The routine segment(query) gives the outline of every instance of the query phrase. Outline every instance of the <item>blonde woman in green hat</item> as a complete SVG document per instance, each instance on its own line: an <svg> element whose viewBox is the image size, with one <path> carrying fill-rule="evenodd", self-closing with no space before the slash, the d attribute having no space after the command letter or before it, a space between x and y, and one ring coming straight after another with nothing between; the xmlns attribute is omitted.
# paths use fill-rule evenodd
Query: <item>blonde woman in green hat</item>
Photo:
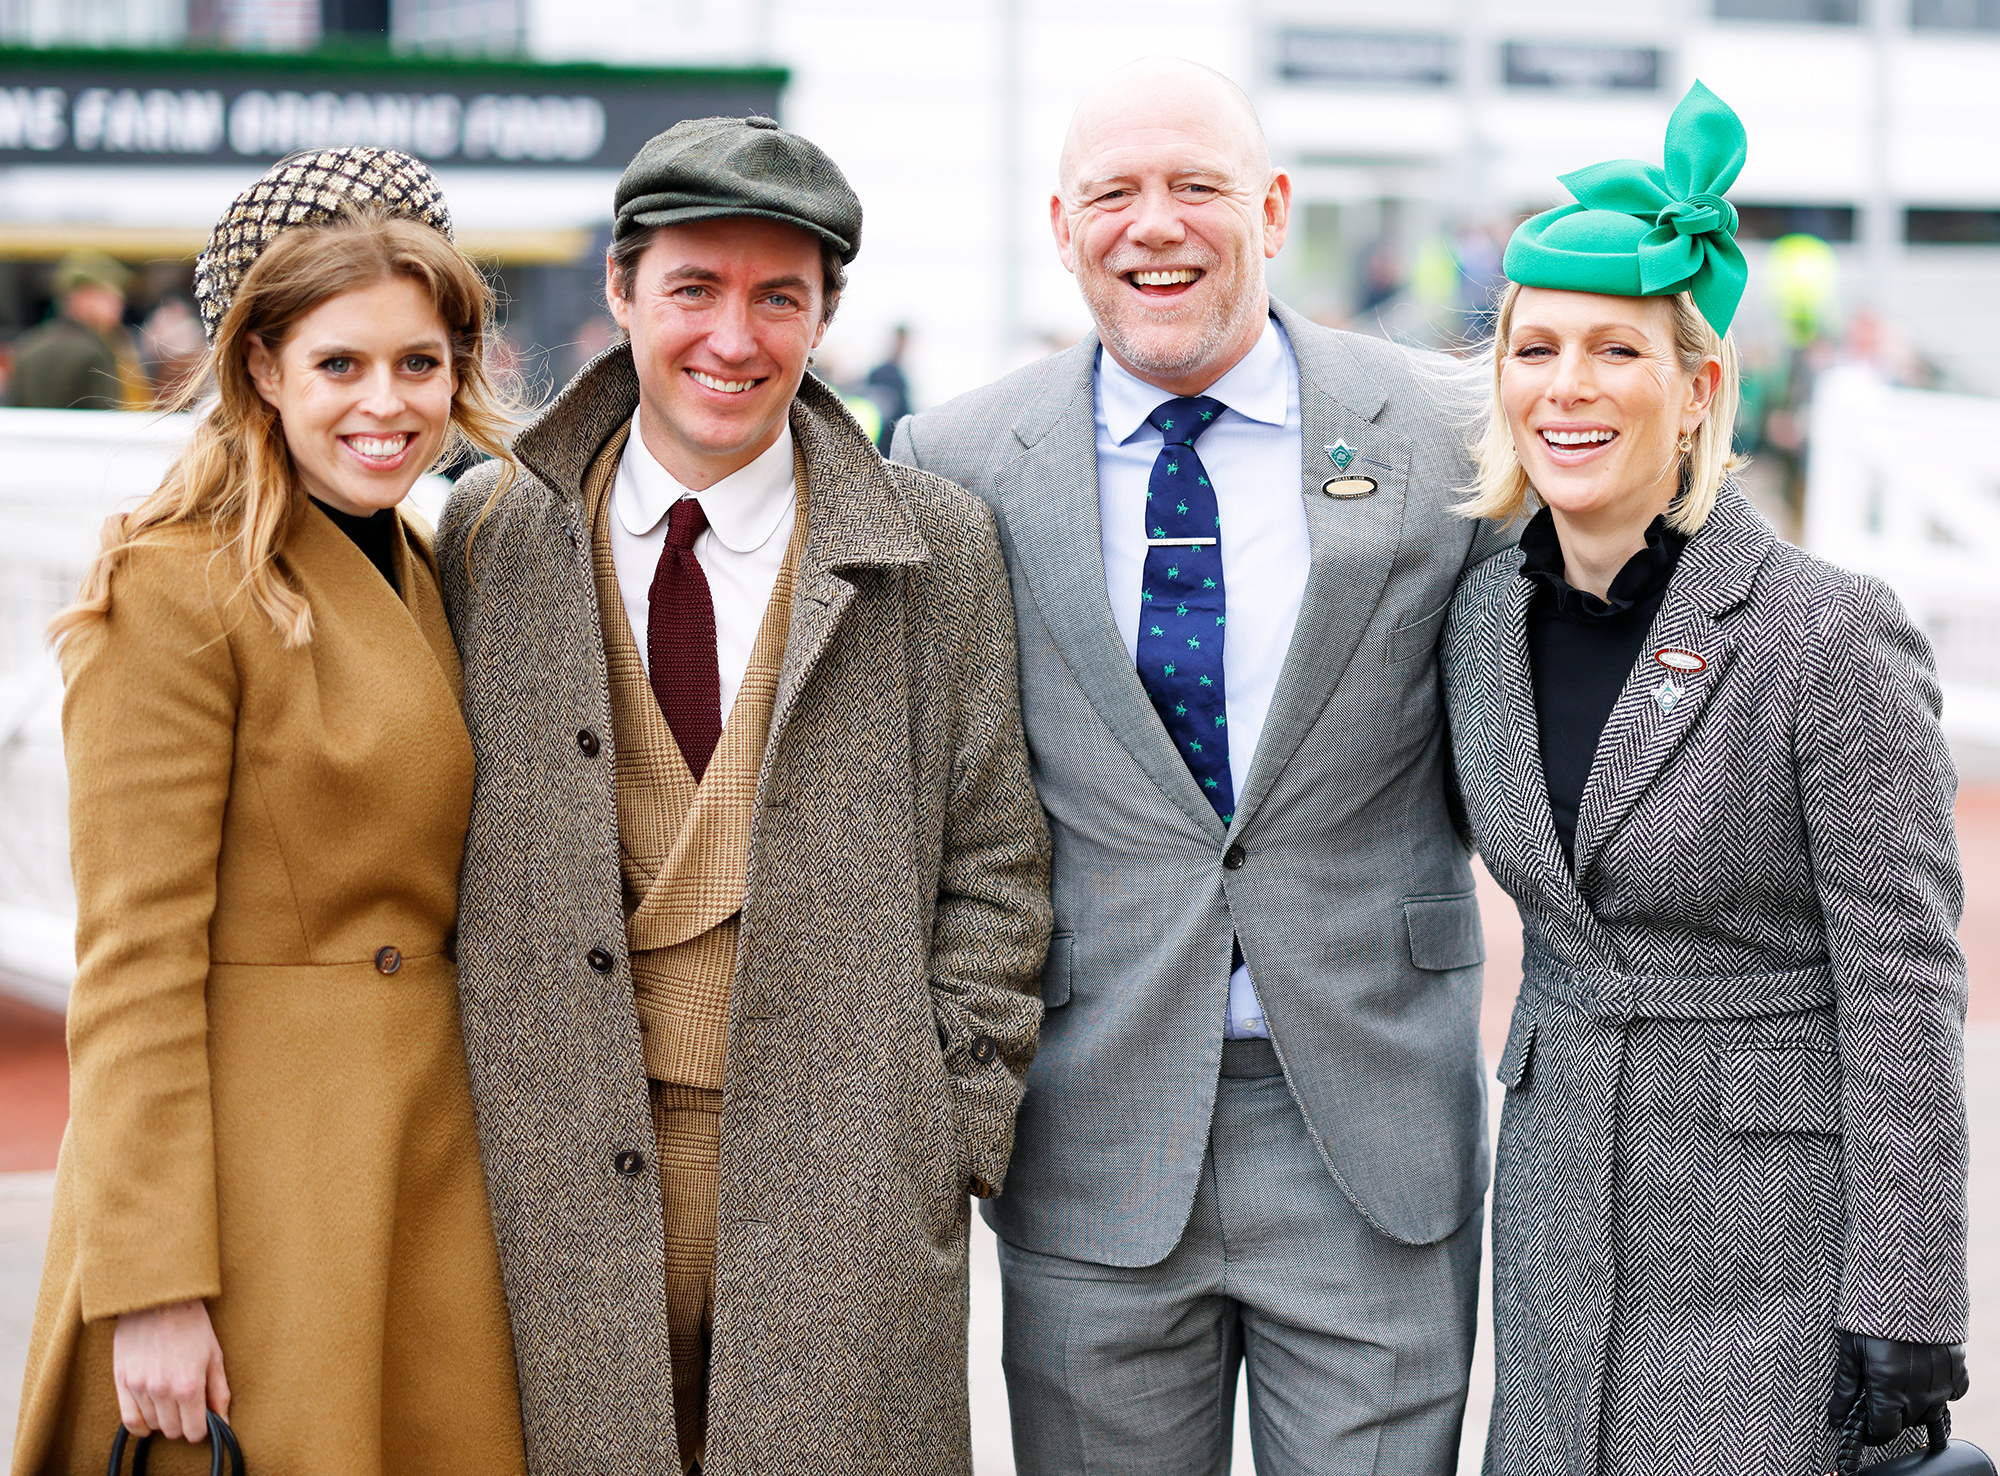
<svg viewBox="0 0 2000 1476"><path fill-rule="evenodd" d="M1525 922L1524 979L1499 1071L1506 1087L1493 1210L1497 1388L1485 1469L1493 1476L1819 1475L1835 1467L1837 1428L1851 1416L1875 1456L1913 1448L1966 1387L1965 1128L1962 1090L1963 959L1955 937L1962 897L1950 815L1956 778L1938 726L1939 694L1928 646L1888 588L1784 545L1731 479L1738 364L1727 331L1747 277L1726 192L1745 158L1736 114L1698 83L1672 115L1662 168L1619 160L1563 177L1578 202L1528 220L1509 244L1479 482L1466 514L1527 521L1520 543L1467 575L1451 609L1443 662L1458 774L1477 846Z"/></svg>

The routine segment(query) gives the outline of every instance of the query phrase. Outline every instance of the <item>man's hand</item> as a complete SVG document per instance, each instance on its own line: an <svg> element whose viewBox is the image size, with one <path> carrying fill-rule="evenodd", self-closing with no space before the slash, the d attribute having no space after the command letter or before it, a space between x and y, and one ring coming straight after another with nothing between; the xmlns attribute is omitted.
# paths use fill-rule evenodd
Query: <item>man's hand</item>
<svg viewBox="0 0 2000 1476"><path fill-rule="evenodd" d="M1828 1422L1837 1429L1845 1423L1857 1397L1865 1393L1865 1445L1885 1445L1905 1429L1922 1428L1943 1413L1947 1401L1963 1397L1969 1386L1962 1346L1908 1342L1864 1336L1837 1330L1837 1361Z"/></svg>
<svg viewBox="0 0 2000 1476"><path fill-rule="evenodd" d="M207 1408L227 1419L230 1399L223 1359L204 1301L192 1300L121 1315L116 1320L113 1343L113 1375L123 1425L136 1436L157 1432L168 1438L200 1443L207 1438Z"/></svg>

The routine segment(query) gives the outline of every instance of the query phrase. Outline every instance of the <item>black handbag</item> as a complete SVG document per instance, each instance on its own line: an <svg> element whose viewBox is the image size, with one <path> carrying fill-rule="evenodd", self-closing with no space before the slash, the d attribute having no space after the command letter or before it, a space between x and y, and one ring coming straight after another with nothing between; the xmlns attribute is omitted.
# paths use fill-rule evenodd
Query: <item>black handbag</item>
<svg viewBox="0 0 2000 1476"><path fill-rule="evenodd" d="M1992 1460L1978 1447L1968 1441L1951 1438L1951 1415L1947 1407L1928 1427L1928 1447L1869 1468L1866 1476L2000 1476ZM1841 1430L1836 1459L1837 1476L1858 1476L1865 1422L1865 1400L1858 1399Z"/></svg>
<svg viewBox="0 0 2000 1476"><path fill-rule="evenodd" d="M227 1422L212 1410L208 1410L207 1417L211 1455L210 1476L247 1476L244 1458L239 1444ZM130 1432L121 1425L114 1436L107 1476L119 1476ZM146 1476L149 1448L154 1436L139 1436L131 1467L132 1476Z"/></svg>

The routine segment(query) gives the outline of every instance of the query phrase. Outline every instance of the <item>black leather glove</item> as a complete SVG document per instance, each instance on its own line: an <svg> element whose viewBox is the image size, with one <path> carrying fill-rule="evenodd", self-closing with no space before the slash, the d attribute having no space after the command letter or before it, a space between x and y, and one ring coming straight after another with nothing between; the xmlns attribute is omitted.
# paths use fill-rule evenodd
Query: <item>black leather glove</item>
<svg viewBox="0 0 2000 1476"><path fill-rule="evenodd" d="M1962 1345L1906 1342L1838 1331L1835 1375L1829 1409L1829 1423L1836 1429L1844 1424L1857 1398L1865 1394L1865 1445L1880 1447L1906 1429L1922 1428L1943 1413L1947 1401L1963 1397L1969 1386Z"/></svg>

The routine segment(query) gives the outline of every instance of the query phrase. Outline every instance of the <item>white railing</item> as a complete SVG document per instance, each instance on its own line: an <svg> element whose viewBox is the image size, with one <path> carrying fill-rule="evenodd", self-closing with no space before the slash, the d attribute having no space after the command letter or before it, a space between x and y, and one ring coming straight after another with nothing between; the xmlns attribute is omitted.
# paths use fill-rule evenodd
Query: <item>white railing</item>
<svg viewBox="0 0 2000 1476"><path fill-rule="evenodd" d="M0 990L60 1009L73 973L74 902L68 859L67 801L60 729L61 680L42 634L48 621L74 595L106 517L154 488L188 434L188 417L95 412L0 409Z"/></svg>
<svg viewBox="0 0 2000 1476"><path fill-rule="evenodd" d="M1889 387L1862 369L1842 368L1823 373L1815 387L1804 543L1816 555L1888 582L1933 643L1944 691L1944 727L1954 740L2000 747L2000 400Z"/></svg>
<svg viewBox="0 0 2000 1476"><path fill-rule="evenodd" d="M0 991L60 1010L74 974L74 902L68 853L67 800L60 727L61 678L42 634L49 619L74 596L83 570L97 549L103 520L153 490L190 432L192 416L0 408ZM427 477L413 498L433 520L448 484Z"/></svg>

